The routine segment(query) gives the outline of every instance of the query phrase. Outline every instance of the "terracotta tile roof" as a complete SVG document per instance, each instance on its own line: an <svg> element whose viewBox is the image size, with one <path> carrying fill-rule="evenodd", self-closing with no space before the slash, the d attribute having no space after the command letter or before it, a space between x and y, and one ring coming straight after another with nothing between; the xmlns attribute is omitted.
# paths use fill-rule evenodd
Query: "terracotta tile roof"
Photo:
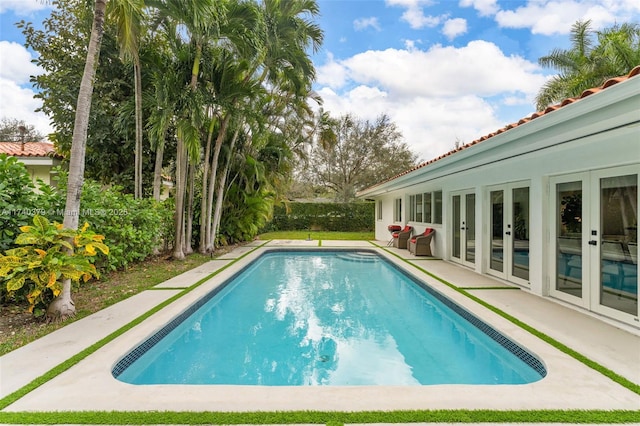
<svg viewBox="0 0 640 426"><path fill-rule="evenodd" d="M4 153L11 156L22 157L47 157L62 158L61 154L56 154L53 144L45 142L24 142L24 149L21 142L0 142L0 153Z"/></svg>
<svg viewBox="0 0 640 426"><path fill-rule="evenodd" d="M565 99L561 103L547 107L544 111L539 111L521 119L516 123L509 124L498 130L443 154L438 157L420 164L410 169L405 171L365 189L366 190L372 189L378 186L393 180L441 160L467 148L487 140L495 136L557 110L567 105L571 104L623 81L625 81L640 74L640 64L631 70L628 75L609 79L600 86L586 90L578 97Z"/></svg>

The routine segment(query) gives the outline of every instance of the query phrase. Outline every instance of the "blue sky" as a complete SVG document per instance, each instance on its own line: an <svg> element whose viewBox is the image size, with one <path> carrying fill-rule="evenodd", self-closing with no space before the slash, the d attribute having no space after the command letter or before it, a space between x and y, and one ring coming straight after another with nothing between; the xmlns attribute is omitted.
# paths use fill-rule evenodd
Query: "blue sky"
<svg viewBox="0 0 640 426"><path fill-rule="evenodd" d="M537 59L555 48L569 46L568 31L577 19L591 19L595 30L626 22L640 23L640 1L630 0L318 0L321 14L319 22L325 33L325 44L313 57L317 72L316 90L324 100L323 108L336 116L350 112L364 119L373 119L380 114L388 114L402 132L406 141L422 160L428 160L452 149L456 141L469 142L534 112L533 101L538 89L553 72L538 66ZM29 83L29 75L38 73L38 69L29 62L34 54L23 47L24 38L12 23L24 19L39 24L48 14L48 6L39 0L0 0L0 117L23 119L47 134L51 129L47 118L32 111L38 106Z"/></svg>

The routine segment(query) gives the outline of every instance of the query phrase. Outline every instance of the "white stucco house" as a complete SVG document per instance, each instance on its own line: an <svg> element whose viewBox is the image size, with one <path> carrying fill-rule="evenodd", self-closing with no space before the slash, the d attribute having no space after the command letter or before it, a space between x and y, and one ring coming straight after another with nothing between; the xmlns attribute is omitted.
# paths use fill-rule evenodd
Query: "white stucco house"
<svg viewBox="0 0 640 426"><path fill-rule="evenodd" d="M0 142L0 152L15 157L24 164L34 184L40 179L48 185L55 183L52 179L54 175L52 169L60 163L62 156L56 153L53 144L46 142Z"/></svg>
<svg viewBox="0 0 640 426"><path fill-rule="evenodd" d="M411 225L418 234L428 227L437 229L431 244L435 256L519 286L537 295L564 303L606 320L640 329L638 301L638 188L640 173L640 65L625 76L609 80L603 86L586 91L578 98L567 100L385 181L359 192L358 197L376 201L376 240L389 240L387 226L392 224Z"/></svg>

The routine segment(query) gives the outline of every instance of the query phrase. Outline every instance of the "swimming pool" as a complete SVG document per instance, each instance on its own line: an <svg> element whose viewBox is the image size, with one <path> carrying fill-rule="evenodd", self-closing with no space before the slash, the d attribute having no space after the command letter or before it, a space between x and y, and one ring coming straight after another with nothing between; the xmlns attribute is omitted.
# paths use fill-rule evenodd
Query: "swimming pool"
<svg viewBox="0 0 640 426"><path fill-rule="evenodd" d="M268 251L242 271L201 299L120 360L111 371L121 381L136 384L178 384L309 385L417 385L451 383L478 384L519 384L537 381L547 374L543 364L534 356L437 292L419 282L373 252L361 251Z"/></svg>

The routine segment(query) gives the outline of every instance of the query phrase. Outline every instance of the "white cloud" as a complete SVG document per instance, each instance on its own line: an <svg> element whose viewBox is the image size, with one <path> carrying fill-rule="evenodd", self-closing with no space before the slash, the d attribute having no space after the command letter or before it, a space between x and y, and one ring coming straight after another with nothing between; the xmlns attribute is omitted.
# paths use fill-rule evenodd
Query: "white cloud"
<svg viewBox="0 0 640 426"><path fill-rule="evenodd" d="M0 78L11 80L19 85L29 83L30 75L37 75L41 73L41 69L31 62L32 57L30 52L25 49L22 45L14 42L0 41L0 57L4 58L0 67Z"/></svg>
<svg viewBox="0 0 640 426"><path fill-rule="evenodd" d="M5 118L22 120L29 125L33 125L36 130L46 135L53 131L48 118L41 112L37 113L33 111L41 106L41 101L33 98L34 93L31 89L19 87L15 82L0 77L0 93L2 93L2 101L0 104L0 118Z"/></svg>
<svg viewBox="0 0 640 426"><path fill-rule="evenodd" d="M490 16L495 14L499 9L497 4L497 0L460 0L460 7L473 7L479 12L480 16Z"/></svg>
<svg viewBox="0 0 640 426"><path fill-rule="evenodd" d="M354 29L359 30L357 31L363 30L370 27L380 32L381 28L377 18L375 17L370 17L368 18L360 18L355 20L353 24L354 24Z"/></svg>
<svg viewBox="0 0 640 426"><path fill-rule="evenodd" d="M0 13L4 13L8 11L13 11L17 15L24 16L28 15L33 12L52 8L47 2L40 0L0 0Z"/></svg>
<svg viewBox="0 0 640 426"><path fill-rule="evenodd" d="M423 7L432 5L434 3L429 0L386 0L386 4L389 6L398 6L406 9L402 16L402 19L409 23L412 29L419 29L425 27L435 27L442 21L443 17L441 16L437 16L425 15L424 12Z"/></svg>
<svg viewBox="0 0 640 426"><path fill-rule="evenodd" d="M603 1L591 0L530 0L527 4L512 10L502 10L496 13L495 20L500 26L510 28L530 28L532 33L546 35L565 34L569 33L572 25L578 20L591 20L594 29L599 29L632 19L634 14L640 13L640 2L625 0L607 0Z"/></svg>
<svg viewBox="0 0 640 426"><path fill-rule="evenodd" d="M381 86L387 89L397 97L416 96L459 96L472 93L482 96L492 96L503 91L529 93L535 92L544 81L542 76L536 73L540 69L537 65L517 56L505 56L495 44L486 41L476 40L461 48L450 46L433 45L428 51L388 49L383 51L368 51L339 62L345 69L346 76L356 82Z"/></svg>
<svg viewBox="0 0 640 426"><path fill-rule="evenodd" d="M41 101L34 98L34 93L29 82L30 75L37 75L41 72L40 68L31 62L32 56L24 47L14 42L0 41L0 57L4 58L0 67L0 91L2 98L0 105L0 117L23 120L30 125L34 125L39 132L46 134L53 132L48 119L43 113L37 113L33 111L41 106Z"/></svg>
<svg viewBox="0 0 640 426"><path fill-rule="evenodd" d="M467 20L460 18L448 19L444 24L442 31L445 36L450 40L452 40L458 36L467 33Z"/></svg>
<svg viewBox="0 0 640 426"><path fill-rule="evenodd" d="M345 66L333 60L333 55L329 52L327 61L324 65L316 67L317 73L317 82L322 85L326 85L333 88L340 88L344 85L347 78L347 70Z"/></svg>
<svg viewBox="0 0 640 426"><path fill-rule="evenodd" d="M418 50L413 43L407 50L389 49L382 51L367 51L338 62L332 58L319 74L324 82L318 90L324 101L323 108L335 116L352 112L362 118L371 119L382 113L388 114L401 130L407 143L425 160L431 159L453 148L456 138L468 143L524 116L533 110L532 99L545 78L537 65L517 56L507 56L493 44L485 41L474 41L461 48L436 45L427 50ZM522 104L532 105L526 112L516 118L512 117L513 109ZM330 81L340 82L331 86Z"/></svg>

